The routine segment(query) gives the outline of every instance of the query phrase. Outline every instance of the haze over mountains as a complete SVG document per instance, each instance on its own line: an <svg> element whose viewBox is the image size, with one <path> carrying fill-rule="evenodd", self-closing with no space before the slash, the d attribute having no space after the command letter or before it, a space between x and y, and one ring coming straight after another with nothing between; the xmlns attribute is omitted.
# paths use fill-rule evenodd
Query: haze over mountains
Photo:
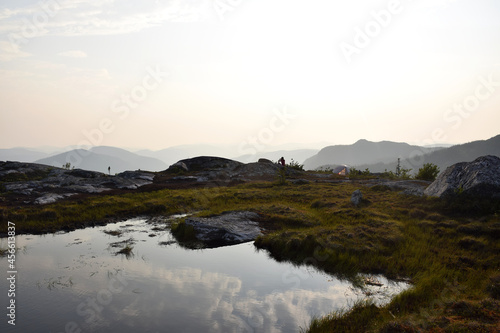
<svg viewBox="0 0 500 333"><path fill-rule="evenodd" d="M327 165L346 164L344 165L355 166L369 164L386 163L398 158L408 158L413 154L417 153L422 154L426 154L441 148L426 148L418 146L413 146L406 143L399 143L387 141L377 142L372 142L362 139L351 145L338 145L326 147L316 154L304 162L304 168L312 170Z"/></svg>
<svg viewBox="0 0 500 333"><path fill-rule="evenodd" d="M60 167L69 162L71 166L76 168L107 173L109 168L112 173L118 173L129 170L137 170L139 169L151 171L159 171L164 170L169 167L163 162L157 159L136 154L120 148L100 146L94 147L89 150L79 149L73 150L45 158L35 161L37 163Z"/></svg>
<svg viewBox="0 0 500 333"><path fill-rule="evenodd" d="M5 161L33 162L39 159L50 156L49 154L44 152L22 148L13 148L9 149L0 149L0 160Z"/></svg>
<svg viewBox="0 0 500 333"><path fill-rule="evenodd" d="M399 157L401 160L401 167L408 169L412 169L413 174L426 163L431 163L436 164L442 172L448 167L459 162L472 161L481 156L488 155L500 156L500 134L490 139L477 141L460 145L451 146L447 148L435 147L430 148L410 145L406 143L398 143L386 141L378 142L372 142L365 140L360 140L351 145L341 145L325 147L317 154L304 162L305 169L314 169L327 166L332 167L339 165L347 165L362 170L367 168L372 172L383 172L387 170L395 171Z"/></svg>
<svg viewBox="0 0 500 333"><path fill-rule="evenodd" d="M157 151L147 150L141 150L134 152L121 148L101 146L92 148L88 150L78 149L58 148L57 153L49 154L46 148L43 152L36 149L20 148L0 149L0 161L10 161L33 162L60 167L70 161L72 167L107 173L110 166L112 174L130 170L136 170L161 171L166 169L177 161L198 156L215 156L228 158L245 163L255 162L260 158L266 158L276 162L282 155L288 163L293 160L304 165L305 170L312 170L322 167L328 167L333 168L339 165L346 165L362 170L369 168L371 172L382 172L386 170L395 170L399 157L403 168L413 169L412 173L416 172L424 163L435 163L443 171L449 166L461 161L471 161L480 156L489 155L500 156L500 135L492 138L449 147L424 147L388 141L376 142L360 140L350 145L336 145L328 146L320 150L314 149L277 149L273 151L259 152L253 155L233 156L238 150L230 146L200 145L188 145L172 147Z"/></svg>

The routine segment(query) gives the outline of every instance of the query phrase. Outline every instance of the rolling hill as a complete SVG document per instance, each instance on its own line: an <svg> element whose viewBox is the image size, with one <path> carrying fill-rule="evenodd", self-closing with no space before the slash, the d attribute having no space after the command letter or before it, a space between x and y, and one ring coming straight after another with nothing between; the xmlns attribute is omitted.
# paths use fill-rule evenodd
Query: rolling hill
<svg viewBox="0 0 500 333"><path fill-rule="evenodd" d="M425 154L441 149L439 148L428 148L410 145L406 143L400 143L388 141L377 142L373 142L365 140L360 140L351 145L341 145L329 146L322 149L315 155L311 157L304 162L304 168L307 170L312 170L325 165L348 165L350 166L383 164L396 161L399 156L404 159L409 157L416 152L420 154Z"/></svg>
<svg viewBox="0 0 500 333"><path fill-rule="evenodd" d="M467 161L472 161L481 156L488 155L500 156L500 135L486 140L480 140L453 146L446 148L435 149L425 154L420 154L413 158L410 158L402 154L398 155L397 153L385 155L384 158L376 162L362 163L344 163L361 170L368 168L371 172L383 172L387 170L395 171L398 157L401 158L401 167L414 170L410 173L414 173L426 163L432 163L436 165L443 171L448 167L456 163ZM362 150L351 149L350 154L360 154L366 152ZM352 160L359 162L363 160L362 156ZM425 148L414 146L410 146L423 151ZM388 147L392 146L384 143L378 143Z"/></svg>
<svg viewBox="0 0 500 333"><path fill-rule="evenodd" d="M60 167L69 162L72 167L99 172L108 173L108 167L110 167L112 173L118 173L129 170L135 170L160 171L165 170L168 166L160 160L132 153L123 149L111 147L94 147L89 150L78 149L74 150L37 160L37 163Z"/></svg>
<svg viewBox="0 0 500 333"><path fill-rule="evenodd" d="M9 149L0 149L0 161L10 161L27 162L31 163L37 160L48 156L48 154L41 152L24 148L11 148Z"/></svg>

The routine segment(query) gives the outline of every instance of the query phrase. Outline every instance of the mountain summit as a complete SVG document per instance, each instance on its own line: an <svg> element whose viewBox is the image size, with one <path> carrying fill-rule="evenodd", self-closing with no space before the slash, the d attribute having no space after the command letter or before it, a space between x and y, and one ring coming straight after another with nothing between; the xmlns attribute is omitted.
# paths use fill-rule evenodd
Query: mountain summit
<svg viewBox="0 0 500 333"><path fill-rule="evenodd" d="M362 139L351 145L338 145L325 147L316 154L304 162L304 168L311 170L326 165L349 165L354 166L368 164L386 163L390 161L397 160L398 157L403 158L409 158L413 153L427 154L440 148L427 148L410 145L406 143L400 143L388 141L374 142Z"/></svg>

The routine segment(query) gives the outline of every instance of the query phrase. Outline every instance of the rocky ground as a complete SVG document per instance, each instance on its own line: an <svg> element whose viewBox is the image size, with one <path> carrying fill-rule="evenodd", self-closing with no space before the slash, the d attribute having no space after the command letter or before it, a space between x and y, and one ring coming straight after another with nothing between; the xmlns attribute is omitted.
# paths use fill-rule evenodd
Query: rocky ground
<svg viewBox="0 0 500 333"><path fill-rule="evenodd" d="M137 171L128 171L112 176L97 172L78 169L70 170L38 164L14 162L0 162L0 191L4 194L2 197L4 203L27 204L45 204L52 203L65 198L83 194L94 194L106 192L113 190L135 190L146 185L153 184L154 174L149 172Z"/></svg>
<svg viewBox="0 0 500 333"><path fill-rule="evenodd" d="M132 191L152 191L167 188L173 189L186 188L201 188L219 186L228 186L255 181L276 181L281 170L281 166L268 160L262 159L258 162L245 164L227 159L215 157L197 157L177 162L165 171L155 173L144 171L128 171L114 175L78 169L69 170L40 164L15 162L0 162L0 200L5 205L40 205L52 203L69 198L73 199L93 195L117 194ZM331 174L299 171L292 168L285 168L284 171L287 181L293 184L304 184L310 182L329 182L334 183L350 181L347 177L335 177ZM406 194L421 195L430 182L412 181L391 181L380 179L371 179L358 181L369 186L383 185L395 190L400 190Z"/></svg>
<svg viewBox="0 0 500 333"><path fill-rule="evenodd" d="M385 188L408 195L448 196L458 194L471 194L491 197L500 195L500 158L493 156L485 156L469 163L459 163L445 170L434 183L415 180L394 180L375 178L351 180L347 177L337 177L330 173L305 172L291 168L283 168L279 165L263 158L255 163L246 164L227 159L215 157L198 157L179 161L163 172L129 171L114 175L78 169L69 170L40 164L13 162L0 162L0 200L6 205L43 205L72 197L105 194L114 194L130 191L151 191L167 188L171 189L222 186L228 186L255 181L276 181L280 173L284 173L287 181L293 184L304 184L310 182L336 183L341 182L356 182L369 187Z"/></svg>

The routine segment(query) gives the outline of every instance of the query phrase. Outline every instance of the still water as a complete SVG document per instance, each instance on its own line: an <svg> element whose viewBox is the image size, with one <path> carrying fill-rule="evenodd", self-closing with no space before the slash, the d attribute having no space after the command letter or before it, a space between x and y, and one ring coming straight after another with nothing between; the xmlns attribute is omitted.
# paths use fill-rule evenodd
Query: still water
<svg viewBox="0 0 500 333"><path fill-rule="evenodd" d="M178 245L165 225L142 217L106 226L41 236L25 235L17 236L16 326L8 325L5 315L0 326L2 332L135 332L297 332L308 325L313 316L323 316L336 309L348 307L357 299L365 298L368 293L379 302L386 302L392 296L408 287L404 284L390 282L378 276L383 287L372 286L367 290L354 289L351 284L306 266L298 267L288 263L279 263L270 258L265 251L257 251L251 243L213 249L189 250ZM6 314L7 298L7 285L5 276L2 283L2 307ZM7 257L1 257L2 276L6 275ZM128 254L116 254L127 245L133 251ZM7 239L0 239L0 248L7 249Z"/></svg>

